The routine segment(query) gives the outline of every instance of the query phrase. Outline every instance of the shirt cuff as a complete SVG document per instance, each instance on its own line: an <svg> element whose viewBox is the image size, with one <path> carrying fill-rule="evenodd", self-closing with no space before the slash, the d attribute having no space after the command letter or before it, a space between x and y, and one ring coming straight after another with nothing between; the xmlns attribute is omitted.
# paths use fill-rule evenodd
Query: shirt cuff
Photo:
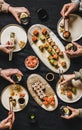
<svg viewBox="0 0 82 130"><path fill-rule="evenodd" d="M74 71L75 77L75 79L80 79L80 77L81 77L79 72Z"/></svg>
<svg viewBox="0 0 82 130"><path fill-rule="evenodd" d="M71 0L71 2L79 4L81 2L78 0Z"/></svg>
<svg viewBox="0 0 82 130"><path fill-rule="evenodd" d="M79 110L79 114L78 117L82 118L82 108L77 109Z"/></svg>

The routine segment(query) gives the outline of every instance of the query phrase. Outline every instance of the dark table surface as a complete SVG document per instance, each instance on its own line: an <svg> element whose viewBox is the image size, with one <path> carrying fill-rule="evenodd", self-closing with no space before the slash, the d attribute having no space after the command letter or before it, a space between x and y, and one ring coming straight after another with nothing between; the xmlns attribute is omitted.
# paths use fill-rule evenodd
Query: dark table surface
<svg viewBox="0 0 82 130"><path fill-rule="evenodd" d="M13 128L13 130L61 130L79 130L77 129L81 130L82 124L82 119L78 118L70 120L65 120L61 118L59 112L59 108L63 105L68 105L76 108L81 107L82 107L82 100L81 98L78 102L71 104L69 104L65 103L58 98L58 107L55 111L49 112L46 111L39 106L33 99L29 93L29 100L28 104L25 109L21 111L16 113L16 119ZM24 6L29 9L29 10L31 14L31 21L29 25L30 26L23 26L27 32L29 27L34 24L38 24L37 23L46 25L47 26L55 33L64 45L65 45L65 41L64 41L58 36L57 29L57 23L60 18L61 17L60 12L61 9L64 4L70 2L69 0L5 0L13 6ZM8 55L1 52L0 53L0 67L5 68L18 68L23 72L24 76L22 81L21 84L22 85L27 89L26 81L28 76L33 73L35 73L39 74L45 78L45 76L47 72L51 72L40 60L40 63L39 68L34 71L30 71L24 67L24 59L29 55L35 55L34 51L32 49L29 44L29 42L27 42L27 44L25 48L21 51L17 53L14 53L14 54L12 62L9 62L8 59ZM14 18L11 14L2 14L1 12L0 17L0 30L5 26L9 24L18 24ZM71 73L75 70L79 70L82 66L82 57L81 57L71 60L71 64L70 69L65 73ZM46 21L45 22L41 22L37 16L36 10L41 7L47 10L49 17L50 18ZM37 117L38 121L36 125L31 125L29 122L28 117L29 113L31 110L35 110ZM3 107L1 103L0 104L0 120L4 119L7 115L8 111ZM2 91L6 86L10 84L9 82L0 77L0 94ZM53 82L49 82L49 83L55 91L55 87L59 77L58 74L53 73L55 74L55 79ZM82 13L76 12L75 12L75 13L81 16L82 16ZM81 39L77 42L80 44L82 44L82 39Z"/></svg>

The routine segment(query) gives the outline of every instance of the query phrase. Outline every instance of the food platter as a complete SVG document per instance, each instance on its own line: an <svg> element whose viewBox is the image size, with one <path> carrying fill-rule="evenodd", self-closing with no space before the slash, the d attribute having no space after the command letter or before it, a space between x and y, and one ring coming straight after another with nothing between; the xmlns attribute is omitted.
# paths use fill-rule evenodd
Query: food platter
<svg viewBox="0 0 82 130"><path fill-rule="evenodd" d="M9 105L9 99L11 96L14 100L15 98L16 104L13 105L13 111L16 112L20 111L25 108L28 102L29 98L28 94L25 88L18 84L12 84L10 85L3 89L5 90L2 91L1 98L1 102L5 109L6 108L8 110L10 110ZM18 99L23 97L25 99L25 103L23 107L22 108L18 102Z"/></svg>
<svg viewBox="0 0 82 130"><path fill-rule="evenodd" d="M63 17L59 19L61 20L58 21L57 27L57 30L60 37L64 40L69 42L74 41L75 41L79 40L82 36L82 29L81 31L82 23L82 18L79 16L75 14L70 14L69 17L69 25L68 23L69 29L70 34L71 32L71 37L68 39L66 39L63 37L64 27L61 27L61 24L64 24L64 20Z"/></svg>
<svg viewBox="0 0 82 130"><path fill-rule="evenodd" d="M0 37L0 42L2 45L7 44L8 41L10 41L10 37L11 33L15 34L15 39L14 42L15 40L15 45L14 52L17 52L21 50L26 46L27 40L27 35L24 29L20 26L16 24L10 24L6 26L1 30Z"/></svg>
<svg viewBox="0 0 82 130"><path fill-rule="evenodd" d="M62 43L61 42L53 32L47 27L43 25L39 24L34 24L36 25L31 26L28 31L28 39L31 46L34 51L40 59L48 68L54 72L59 73L59 68L61 71L62 69L64 73L65 72L69 69L70 65L70 61L66 54L65 53L65 49ZM38 31L38 33L37 35L35 31ZM46 30L45 34L44 31L44 30Z"/></svg>
<svg viewBox="0 0 82 130"><path fill-rule="evenodd" d="M27 82L27 86L30 93L34 99L37 103L38 104L44 109L48 111L52 111L56 109L58 105L58 101L56 95L54 91L44 78L37 74L32 74L28 77Z"/></svg>
<svg viewBox="0 0 82 130"><path fill-rule="evenodd" d="M57 85L56 85L56 92L58 96L63 101L67 103L74 103L74 102L77 102L82 97L82 89L78 87L72 87L73 91L72 90L69 90L70 88L68 88L68 90L66 90L67 88L65 88L66 86L62 86L62 85L61 86L59 82L57 83ZM69 91L71 91L71 93L72 95L71 95L71 98L70 95L68 95L69 94ZM63 88L65 88L64 90ZM68 94L67 91L68 91ZM70 87L70 86L69 86ZM63 91L62 91L63 90Z"/></svg>

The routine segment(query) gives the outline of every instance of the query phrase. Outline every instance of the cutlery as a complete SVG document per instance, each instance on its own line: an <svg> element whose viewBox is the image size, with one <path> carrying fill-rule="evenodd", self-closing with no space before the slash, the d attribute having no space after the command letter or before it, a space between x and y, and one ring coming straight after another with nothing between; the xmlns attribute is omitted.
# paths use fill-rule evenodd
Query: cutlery
<svg viewBox="0 0 82 130"><path fill-rule="evenodd" d="M9 97L9 106L10 112L13 112L13 105L12 101L13 101L12 97ZM12 119L10 119L10 125L9 130L13 129L12 128Z"/></svg>

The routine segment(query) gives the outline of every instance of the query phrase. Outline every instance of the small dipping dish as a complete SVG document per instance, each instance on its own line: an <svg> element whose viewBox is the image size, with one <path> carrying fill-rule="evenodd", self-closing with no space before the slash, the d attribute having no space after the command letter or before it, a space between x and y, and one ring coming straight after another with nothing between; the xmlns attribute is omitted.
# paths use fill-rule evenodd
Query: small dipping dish
<svg viewBox="0 0 82 130"><path fill-rule="evenodd" d="M30 15L24 12L20 14L20 20L23 25L27 25L29 23L31 18Z"/></svg>
<svg viewBox="0 0 82 130"><path fill-rule="evenodd" d="M19 83L21 81L22 77L21 75L17 73L18 74L13 74L11 77L11 78L15 83Z"/></svg>
<svg viewBox="0 0 82 130"><path fill-rule="evenodd" d="M53 81L54 79L54 74L50 72L46 74L46 80L49 81Z"/></svg>
<svg viewBox="0 0 82 130"><path fill-rule="evenodd" d="M61 106L60 109L60 114L63 116L70 116L72 112L71 112L70 108L69 110L67 106Z"/></svg>

